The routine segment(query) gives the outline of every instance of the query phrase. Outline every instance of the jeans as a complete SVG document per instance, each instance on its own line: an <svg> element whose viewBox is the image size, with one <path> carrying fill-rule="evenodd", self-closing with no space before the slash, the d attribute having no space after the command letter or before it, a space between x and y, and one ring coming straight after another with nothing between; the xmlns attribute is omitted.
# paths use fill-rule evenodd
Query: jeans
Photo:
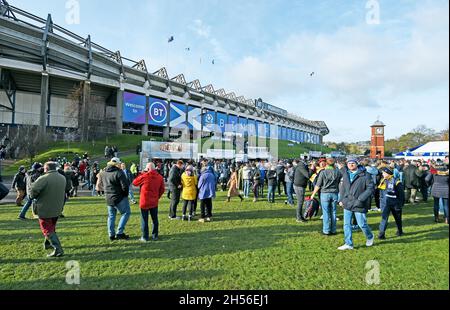
<svg viewBox="0 0 450 310"><path fill-rule="evenodd" d="M303 212L303 206L305 193L306 189L302 187L293 186L297 197L297 220L302 220L304 219Z"/></svg>
<svg viewBox="0 0 450 310"><path fill-rule="evenodd" d="M135 200L133 190L132 185L130 185L129 190L129 198L133 203Z"/></svg>
<svg viewBox="0 0 450 310"><path fill-rule="evenodd" d="M338 193L322 193L320 197L323 214L323 233L326 234L331 234L329 233L336 234L336 214L338 197Z"/></svg>
<svg viewBox="0 0 450 310"><path fill-rule="evenodd" d="M382 211L382 218L379 229L379 234L380 236L384 236L388 225L388 219L391 212L392 212L394 218L396 223L397 227L399 233L403 233L402 224L402 208L396 205L388 205L384 203L383 203L381 207Z"/></svg>
<svg viewBox="0 0 450 310"><path fill-rule="evenodd" d="M448 219L449 213L448 199L444 198L438 198L434 197L434 212L435 216L439 216L440 202L442 200L444 212L444 217Z"/></svg>
<svg viewBox="0 0 450 310"><path fill-rule="evenodd" d="M170 217L172 218L176 218L176 214L178 205L180 201L181 193L181 189L174 187L172 187L170 188L171 192L170 211Z"/></svg>
<svg viewBox="0 0 450 310"><path fill-rule="evenodd" d="M124 197L117 205L113 206L108 206L108 223L107 221L109 236L111 237L115 236L115 223L117 212L118 210L122 216L121 217L118 226L118 230L117 234L120 235L124 233L125 227L130 217L131 213L130 205L129 204L128 197Z"/></svg>
<svg viewBox="0 0 450 310"><path fill-rule="evenodd" d="M289 205L293 205L294 204L293 193L294 189L293 187L293 183L291 182L286 182L287 196L287 200Z"/></svg>
<svg viewBox="0 0 450 310"><path fill-rule="evenodd" d="M30 197L31 196L27 196L27 201L25 205L23 206L19 215L19 217L24 218L25 218L27 212L31 206L33 201Z"/></svg>
<svg viewBox="0 0 450 310"><path fill-rule="evenodd" d="M152 208L154 209L145 210L141 209L141 226L142 236L145 240L149 240L149 224L148 226L149 215L150 213L152 220L152 238L158 238L159 227L158 214L158 208Z"/></svg>
<svg viewBox="0 0 450 310"><path fill-rule="evenodd" d="M275 184L273 185L269 185L268 188L268 202L275 202L275 194L276 186Z"/></svg>
<svg viewBox="0 0 450 310"><path fill-rule="evenodd" d="M354 214L356 218L358 224L361 229L364 233L368 241L374 238L374 236L367 222L367 218L365 213L353 212L346 209L344 209L344 228L345 244L353 247L352 232L352 224L351 226L352 215Z"/></svg>
<svg viewBox="0 0 450 310"><path fill-rule="evenodd" d="M244 190L243 188L244 193L244 197L248 198L250 193L250 181L249 179L245 179L244 182Z"/></svg>

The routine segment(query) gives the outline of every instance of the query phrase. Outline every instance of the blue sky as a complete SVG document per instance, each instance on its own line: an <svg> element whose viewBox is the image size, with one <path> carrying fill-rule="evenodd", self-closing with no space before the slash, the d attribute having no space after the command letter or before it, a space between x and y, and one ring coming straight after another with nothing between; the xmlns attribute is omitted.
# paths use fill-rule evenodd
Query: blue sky
<svg viewBox="0 0 450 310"><path fill-rule="evenodd" d="M171 77L183 72L188 81L199 79L203 86L210 84L250 99L262 98L267 102L309 119L326 121L331 131L324 141L348 142L370 140L370 125L379 117L386 125L386 138L395 138L422 124L437 130L448 129L449 95L449 25L448 0L405 1L372 0L380 6L380 23L376 25L366 23L368 0L331 0L327 1L297 0L138 0L129 1L103 0L79 0L80 24L68 24L66 18L71 0L9 0L10 4L44 17L50 12L56 23L82 36L91 35L93 41L111 50L120 50L123 56L136 60L145 59L150 71L155 71L165 65ZM176 39L171 43L166 43L170 35Z"/></svg>

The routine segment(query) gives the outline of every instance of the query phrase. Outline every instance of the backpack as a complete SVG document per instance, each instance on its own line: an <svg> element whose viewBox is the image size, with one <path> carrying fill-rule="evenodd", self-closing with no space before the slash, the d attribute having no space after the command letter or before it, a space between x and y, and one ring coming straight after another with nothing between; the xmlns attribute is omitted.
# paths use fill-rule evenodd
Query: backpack
<svg viewBox="0 0 450 310"><path fill-rule="evenodd" d="M305 209L304 218L308 219L309 218L310 219L315 216L317 216L320 208L319 201L316 199L312 199L312 200L308 197L309 198L305 198Z"/></svg>
<svg viewBox="0 0 450 310"><path fill-rule="evenodd" d="M4 185L1 182L0 185L0 200L4 199L9 193L9 189Z"/></svg>

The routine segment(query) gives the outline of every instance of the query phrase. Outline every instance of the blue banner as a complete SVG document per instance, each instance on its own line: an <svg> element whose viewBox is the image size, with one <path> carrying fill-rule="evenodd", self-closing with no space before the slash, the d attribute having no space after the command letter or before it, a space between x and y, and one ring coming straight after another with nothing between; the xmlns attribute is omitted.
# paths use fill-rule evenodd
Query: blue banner
<svg viewBox="0 0 450 310"><path fill-rule="evenodd" d="M258 121L256 122L257 124L257 136L260 138L265 138L265 132L264 123Z"/></svg>
<svg viewBox="0 0 450 310"><path fill-rule="evenodd" d="M152 97L149 98L150 103L149 108L149 124L155 126L163 127L167 127L168 117L168 105L167 101L160 99Z"/></svg>
<svg viewBox="0 0 450 310"><path fill-rule="evenodd" d="M228 117L227 115L223 113L217 112L217 118L216 123L218 127L221 131L223 133L225 132L226 124L227 126Z"/></svg>
<svg viewBox="0 0 450 310"><path fill-rule="evenodd" d="M201 131L202 123L202 117L201 108L193 107L194 106L189 106L188 109L188 125L190 130L199 131Z"/></svg>
<svg viewBox="0 0 450 310"><path fill-rule="evenodd" d="M304 132L302 131L300 131L300 143L304 143L305 139L304 141Z"/></svg>
<svg viewBox="0 0 450 310"><path fill-rule="evenodd" d="M133 94L135 93L124 92L123 117L123 122L130 123L141 124L145 124L146 101L146 97L143 95Z"/></svg>
<svg viewBox="0 0 450 310"><path fill-rule="evenodd" d="M292 130L293 129L289 128L287 130L287 140L290 141L292 140Z"/></svg>
<svg viewBox="0 0 450 310"><path fill-rule="evenodd" d="M206 132L208 131L213 132L215 128L216 120L216 113L215 111L205 110L203 116L203 131Z"/></svg>
<svg viewBox="0 0 450 310"><path fill-rule="evenodd" d="M268 123L264 123L265 136L266 138L270 138L270 125Z"/></svg>
<svg viewBox="0 0 450 310"><path fill-rule="evenodd" d="M181 103L175 102L171 102L170 105L170 127L173 128L186 128L187 110L187 109L186 105Z"/></svg>
<svg viewBox="0 0 450 310"><path fill-rule="evenodd" d="M270 138L275 140L278 139L278 135L279 129L276 125L271 124L270 127Z"/></svg>
<svg viewBox="0 0 450 310"><path fill-rule="evenodd" d="M256 122L254 120L250 120L249 118L248 123L248 133L249 137L255 137L256 139L257 135Z"/></svg>
<svg viewBox="0 0 450 310"><path fill-rule="evenodd" d="M237 132L238 118L238 117L233 115L229 115L228 118L228 122L229 126L228 127L230 128L227 128L228 132L236 133Z"/></svg>
<svg viewBox="0 0 450 310"><path fill-rule="evenodd" d="M247 132L247 126L248 122L247 118L238 117L238 128L237 132L242 135L244 136Z"/></svg>
<svg viewBox="0 0 450 310"><path fill-rule="evenodd" d="M282 140L282 127L280 126L278 126L278 133L277 138L278 140Z"/></svg>
<svg viewBox="0 0 450 310"><path fill-rule="evenodd" d="M287 132L286 127L282 127L281 141L282 140L287 140Z"/></svg>

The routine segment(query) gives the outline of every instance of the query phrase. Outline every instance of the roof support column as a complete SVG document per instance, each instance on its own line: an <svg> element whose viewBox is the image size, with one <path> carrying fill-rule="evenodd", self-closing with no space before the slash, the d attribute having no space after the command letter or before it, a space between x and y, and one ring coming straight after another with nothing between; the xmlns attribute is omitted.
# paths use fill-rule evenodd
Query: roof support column
<svg viewBox="0 0 450 310"><path fill-rule="evenodd" d="M47 72L43 70L41 77L41 98L40 113L39 130L39 134L42 139L45 135L46 133L47 117L47 109L49 97L49 76Z"/></svg>
<svg viewBox="0 0 450 310"><path fill-rule="evenodd" d="M83 82L83 89L82 98L81 111L82 119L81 117L82 122L83 123L79 124L81 131L82 142L86 142L88 141L89 133L89 106L91 94L91 80L87 80Z"/></svg>
<svg viewBox="0 0 450 310"><path fill-rule="evenodd" d="M142 135L144 136L148 136L149 128L149 104L150 100L148 95L146 95L145 115L145 123L142 128Z"/></svg>
<svg viewBox="0 0 450 310"><path fill-rule="evenodd" d="M122 88L117 90L116 103L116 134L122 134L123 128L123 113L124 95L124 91Z"/></svg>

